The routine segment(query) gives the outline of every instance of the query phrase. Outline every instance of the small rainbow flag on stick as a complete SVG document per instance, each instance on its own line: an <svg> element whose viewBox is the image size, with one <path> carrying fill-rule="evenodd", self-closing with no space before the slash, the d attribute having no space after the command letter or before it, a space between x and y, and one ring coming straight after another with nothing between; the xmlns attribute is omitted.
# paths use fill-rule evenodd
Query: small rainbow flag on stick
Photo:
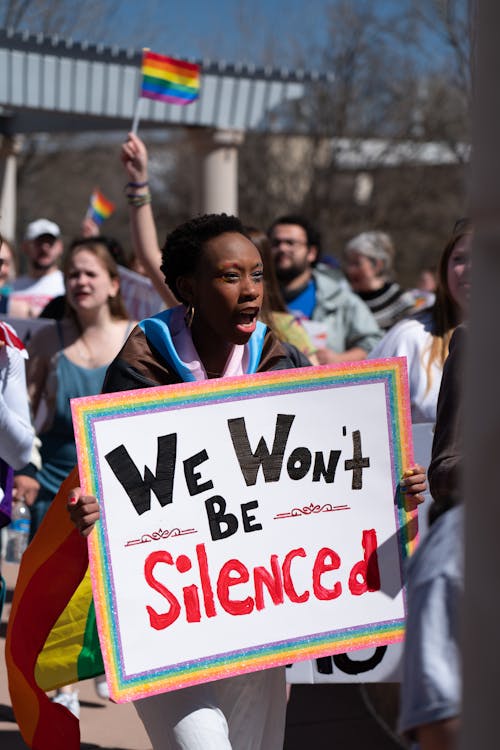
<svg viewBox="0 0 500 750"><path fill-rule="evenodd" d="M179 60L152 52L144 48L142 63L142 80L140 94L132 128L133 133L137 131L139 116L139 104L142 98L146 98L181 105L189 104L198 98L200 87L200 65Z"/></svg>
<svg viewBox="0 0 500 750"><path fill-rule="evenodd" d="M97 224L100 225L103 221L111 216L115 209L115 204L109 200L96 188L91 194L87 216Z"/></svg>
<svg viewBox="0 0 500 750"><path fill-rule="evenodd" d="M178 60L152 52L144 49L142 64L142 74L141 97L183 105L191 102L198 98L200 86L199 79L199 65Z"/></svg>

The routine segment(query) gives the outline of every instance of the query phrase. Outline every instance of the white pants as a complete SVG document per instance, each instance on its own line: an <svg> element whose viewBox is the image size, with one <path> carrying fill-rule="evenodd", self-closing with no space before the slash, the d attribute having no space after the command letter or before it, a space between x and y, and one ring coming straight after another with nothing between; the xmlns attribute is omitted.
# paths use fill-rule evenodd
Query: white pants
<svg viewBox="0 0 500 750"><path fill-rule="evenodd" d="M275 668L268 670L246 674L165 693L136 701L134 704L148 734L154 750L283 750L286 705L285 668Z"/></svg>

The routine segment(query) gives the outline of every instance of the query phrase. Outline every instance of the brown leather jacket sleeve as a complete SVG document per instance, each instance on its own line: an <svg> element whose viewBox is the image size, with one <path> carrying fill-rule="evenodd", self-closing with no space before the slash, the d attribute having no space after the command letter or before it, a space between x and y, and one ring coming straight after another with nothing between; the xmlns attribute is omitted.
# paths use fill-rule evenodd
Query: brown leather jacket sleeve
<svg viewBox="0 0 500 750"><path fill-rule="evenodd" d="M103 386L102 393L109 393L150 387L158 385L168 385L181 382L180 377L172 367L149 342L139 326L136 326L128 338L119 354L108 368ZM269 328L266 333L258 372L310 366L310 361L291 344L282 344Z"/></svg>
<svg viewBox="0 0 500 750"><path fill-rule="evenodd" d="M464 351L466 344L466 330L464 326L459 326L451 338L449 355L445 363L438 401L436 424L432 450L432 457L428 472L430 490L434 501L434 506L431 510L431 521L444 511L460 503L463 496L462 482L463 452L463 396L462 392L464 376Z"/></svg>

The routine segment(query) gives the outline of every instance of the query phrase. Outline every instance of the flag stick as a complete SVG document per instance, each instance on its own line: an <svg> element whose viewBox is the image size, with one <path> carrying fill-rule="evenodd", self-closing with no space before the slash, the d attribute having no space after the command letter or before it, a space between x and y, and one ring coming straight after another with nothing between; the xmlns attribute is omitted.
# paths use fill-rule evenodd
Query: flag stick
<svg viewBox="0 0 500 750"><path fill-rule="evenodd" d="M136 104L134 116L132 126L132 133L136 136L138 127L141 114L142 102L143 101L141 97L138 97Z"/></svg>
<svg viewBox="0 0 500 750"><path fill-rule="evenodd" d="M142 103L142 99L140 93L136 103L135 111L133 119L132 128L132 132L135 136L137 133L138 127L141 114ZM149 52L149 48L144 47L142 51L141 77L142 79L143 73L143 66L145 53ZM142 91L142 85L141 88Z"/></svg>

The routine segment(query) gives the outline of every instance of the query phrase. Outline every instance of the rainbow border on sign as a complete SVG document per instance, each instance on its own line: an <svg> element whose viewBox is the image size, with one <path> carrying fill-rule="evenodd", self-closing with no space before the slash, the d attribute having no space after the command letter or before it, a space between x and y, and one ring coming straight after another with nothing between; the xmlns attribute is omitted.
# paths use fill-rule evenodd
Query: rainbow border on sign
<svg viewBox="0 0 500 750"><path fill-rule="evenodd" d="M408 382L405 357L344 363L334 365L261 373L256 375L166 386L79 398L71 401L81 483L85 494L99 495L99 468L93 440L93 425L97 421L138 413L185 408L231 400L240 400L280 394L384 382L392 451L393 477L401 477L405 469L413 464L413 450ZM261 645L250 649L227 652L191 662L186 662L135 675L125 675L121 663L118 630L112 607L110 568L102 524L97 524L96 530L89 538L89 555L94 598L102 651L112 699L118 702L133 700L153 694L234 675L346 651L392 643L402 640L404 632L404 619L398 619L345 630L311 634L300 638ZM400 555L402 561L412 552L417 542L416 525L416 511L405 511L403 496L396 481L394 485L397 501L396 520L400 542Z"/></svg>

